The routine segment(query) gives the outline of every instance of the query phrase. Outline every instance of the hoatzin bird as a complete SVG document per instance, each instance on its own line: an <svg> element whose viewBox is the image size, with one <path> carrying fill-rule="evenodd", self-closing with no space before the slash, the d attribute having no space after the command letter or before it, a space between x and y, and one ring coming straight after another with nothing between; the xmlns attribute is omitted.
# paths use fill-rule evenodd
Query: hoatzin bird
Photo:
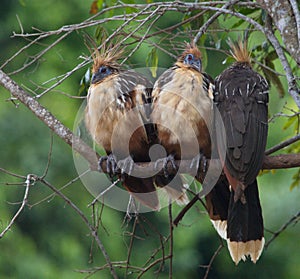
<svg viewBox="0 0 300 279"><path fill-rule="evenodd" d="M134 71L130 70L122 70L117 61L120 57L120 53L116 48L112 47L101 52L96 49L93 55L93 64L91 84L88 92L87 103L85 114L85 122L88 130L94 141L105 149L107 156L100 158L99 166L105 158L107 161L107 171L113 176L117 168L117 163L122 162L123 167L129 159L129 164L135 162L145 162L150 161L148 152L150 147L149 130L150 125L147 124L150 112L150 106L152 85L146 78ZM135 197L145 205L153 209L157 210L159 207L158 199L152 177L141 178L128 174L119 175L123 186Z"/></svg>
<svg viewBox="0 0 300 279"><path fill-rule="evenodd" d="M213 112L212 107L213 103L212 80L207 74L202 72L201 53L197 47L193 44L187 44L185 50L179 57L173 67L165 71L154 84L153 93L152 92L153 100L151 117L152 122L156 124L158 137L160 144L165 148L167 155L165 165L170 161L174 164L174 160L190 159L205 157L209 157L211 152L211 145L209 129L211 129ZM182 182L179 175L173 176L168 175L168 179L172 182L168 185L178 190ZM156 177L156 184L161 185L165 183L160 177Z"/></svg>
<svg viewBox="0 0 300 279"><path fill-rule="evenodd" d="M247 41L240 40L234 43L229 42L232 54L236 61L233 65L226 69L216 78L215 83L214 101L221 115L226 132L226 158L223 158L225 176L217 184L208 197L207 202L208 211L215 227L221 236L227 240L229 250L233 261L237 264L241 259L245 260L248 255L254 263L258 260L262 252L264 244L263 219L256 178L262 166L266 144L268 128L268 83L262 76L253 70L251 66L250 55L247 49Z"/></svg>

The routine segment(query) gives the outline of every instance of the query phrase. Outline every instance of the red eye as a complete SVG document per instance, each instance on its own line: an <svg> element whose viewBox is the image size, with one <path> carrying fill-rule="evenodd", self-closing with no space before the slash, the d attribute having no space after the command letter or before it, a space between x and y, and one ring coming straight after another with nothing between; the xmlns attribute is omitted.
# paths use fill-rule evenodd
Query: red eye
<svg viewBox="0 0 300 279"><path fill-rule="evenodd" d="M192 60L193 59L193 55L189 54L187 58L188 60Z"/></svg>
<svg viewBox="0 0 300 279"><path fill-rule="evenodd" d="M105 73L107 71L106 67L101 67L100 70L101 73Z"/></svg>

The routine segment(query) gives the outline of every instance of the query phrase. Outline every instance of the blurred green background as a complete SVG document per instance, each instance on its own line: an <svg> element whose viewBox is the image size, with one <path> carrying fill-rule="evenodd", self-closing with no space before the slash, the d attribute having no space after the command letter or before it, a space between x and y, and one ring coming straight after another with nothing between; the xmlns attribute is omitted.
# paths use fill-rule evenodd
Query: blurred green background
<svg viewBox="0 0 300 279"><path fill-rule="evenodd" d="M0 278L84 278L88 274L79 272L106 264L103 257L94 244L87 227L71 208L60 197L48 197L53 193L39 182L30 188L28 205L7 234L0 241ZM0 167L17 174L25 176L30 173L42 175L46 169L50 147L52 146L51 160L46 179L59 188L78 177L74 164L71 148L55 135L25 107L17 101L9 102L10 94L0 87ZM13 32L21 33L20 22L25 33L35 33L34 27L40 30L54 30L64 25L78 23L88 18L92 1L68 0L55 2L51 1L25 0L16 1L2 0L0 12L0 61L1 65L29 41L19 37L11 38ZM235 266L230 257L226 246L222 249L214 262L208 278L300 278L300 251L299 247L300 235L300 227L296 224L289 227L273 241L263 253L261 259L254 265L248 261ZM203 207L199 204L189 211L178 228L174 228L174 278L203 278L206 270L202 265L207 265L220 244L220 240L205 213ZM294 215L299 212L300 187L289 188L298 169L290 169L264 173L259 178L260 192L266 231L266 242L272 237L271 231L276 231ZM83 41L83 32L74 32L31 66L11 77L29 91L41 90L37 86L72 69L81 62L80 55L88 55L88 51ZM141 267L160 244L160 240L169 235L168 210L163 208L160 212L143 214L138 224L130 264ZM72 129L74 120L83 100L79 98L70 98L61 92L78 97L81 79L89 67L85 67L76 72L52 91L40 98L40 102L68 127ZM125 261L127 256L133 222L123 224L124 214L104 206L101 217L102 223L99 229L99 235L113 261ZM0 229L4 229L20 205L24 192L24 180L0 171ZM229 34L220 31L207 33L201 41L204 57L207 57L206 72L215 77L230 64L222 63L228 57L218 50L218 45L227 49L226 40ZM286 117L277 117L270 123L268 148L294 135L298 124L295 120L288 126ZM91 219L92 210L87 205L94 199L79 180L75 180L62 191ZM279 99L278 85L273 86L270 95L270 117L279 112L291 113L286 107L296 110L296 106L288 95L286 82L283 77L281 81L286 95ZM50 43L52 39L46 39L28 49L11 61L3 70L8 73L18 69L33 55ZM138 67L145 67L147 54L152 50L149 46L143 45L127 62ZM157 28L165 28L183 19L181 14L166 13L157 23ZM254 53L262 53L261 47L264 43L264 37L256 32L251 32L250 45L257 48ZM168 278L168 261L160 273L155 275L158 265L145 274L142 278ZM169 67L174 61L162 51L157 51L158 67ZM224 28L230 29L238 21L233 18L220 18L218 23ZM112 278L107 270L95 273L91 278ZM283 152L299 152L299 144L295 144ZM107 31L112 31L119 23L105 24ZM84 31L94 35L98 26L89 28ZM282 72L278 60L273 60L275 69ZM178 206L174 205L174 216L181 210ZM118 273L123 279L125 270L119 269ZM240 32L233 32L229 35L236 38ZM127 278L136 278L135 273ZM184 38L178 37L178 41L182 42ZM239 25L240 30L246 26Z"/></svg>

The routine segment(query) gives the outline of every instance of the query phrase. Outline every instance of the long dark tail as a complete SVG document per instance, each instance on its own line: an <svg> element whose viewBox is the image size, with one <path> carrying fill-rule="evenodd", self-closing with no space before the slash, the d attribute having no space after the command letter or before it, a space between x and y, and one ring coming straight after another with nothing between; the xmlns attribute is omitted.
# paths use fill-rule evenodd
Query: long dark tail
<svg viewBox="0 0 300 279"><path fill-rule="evenodd" d="M207 208L211 220L215 228L221 237L227 240L229 252L234 262L238 264L241 259L245 260L248 255L254 263L258 260L262 252L264 244L264 239L263 224L262 211L260 203L257 182L256 180L251 184L246 187L240 198L236 200L236 193L230 190L228 182L224 175L218 182L210 193L206 197Z"/></svg>
<svg viewBox="0 0 300 279"><path fill-rule="evenodd" d="M123 186L136 198L144 205L154 210L158 210L160 209L159 204L159 202L155 186L154 185L153 178L139 178L131 176L126 176L123 181Z"/></svg>
<svg viewBox="0 0 300 279"><path fill-rule="evenodd" d="M257 183L256 179L252 184L248 185L240 198L236 200L234 191L231 192L230 201L228 210L227 231L227 237L228 247L232 258L236 264L241 260L245 260L248 255L254 263L258 260L262 252L264 245L264 233L262 211L260 203Z"/></svg>
<svg viewBox="0 0 300 279"><path fill-rule="evenodd" d="M207 209L212 223L220 236L225 239L227 239L227 228L228 210L230 198L229 184L225 176L220 177L219 181L217 183L208 195L205 196Z"/></svg>

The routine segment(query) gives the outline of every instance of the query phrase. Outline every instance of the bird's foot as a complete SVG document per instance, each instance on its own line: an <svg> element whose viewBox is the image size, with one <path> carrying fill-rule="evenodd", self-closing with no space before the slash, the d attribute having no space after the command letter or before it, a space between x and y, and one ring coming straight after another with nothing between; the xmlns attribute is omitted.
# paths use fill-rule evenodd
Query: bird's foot
<svg viewBox="0 0 300 279"><path fill-rule="evenodd" d="M117 164L119 169L121 170L121 179L124 180L124 177L127 173L127 175L131 175L132 172L134 167L134 162L131 156L129 154L129 156L122 160L119 160Z"/></svg>
<svg viewBox="0 0 300 279"><path fill-rule="evenodd" d="M115 175L118 168L117 165L116 159L114 155L112 154L107 155L109 156L101 156L98 162L98 170L101 171L105 171L102 167L103 162L106 161L106 171L110 177L111 179Z"/></svg>
<svg viewBox="0 0 300 279"><path fill-rule="evenodd" d="M158 163L159 165L162 161L163 167L164 176L167 178L169 175L168 168L168 164L170 163L173 169L176 170L177 170L177 167L176 167L174 155L171 154L166 157L161 159L158 159L155 163L155 169L157 169Z"/></svg>
<svg viewBox="0 0 300 279"><path fill-rule="evenodd" d="M193 158L190 165L190 169L194 168L195 166L197 169L196 178L198 179L203 176L201 175L204 174L205 174L207 170L207 161L205 156L200 150L200 153Z"/></svg>

